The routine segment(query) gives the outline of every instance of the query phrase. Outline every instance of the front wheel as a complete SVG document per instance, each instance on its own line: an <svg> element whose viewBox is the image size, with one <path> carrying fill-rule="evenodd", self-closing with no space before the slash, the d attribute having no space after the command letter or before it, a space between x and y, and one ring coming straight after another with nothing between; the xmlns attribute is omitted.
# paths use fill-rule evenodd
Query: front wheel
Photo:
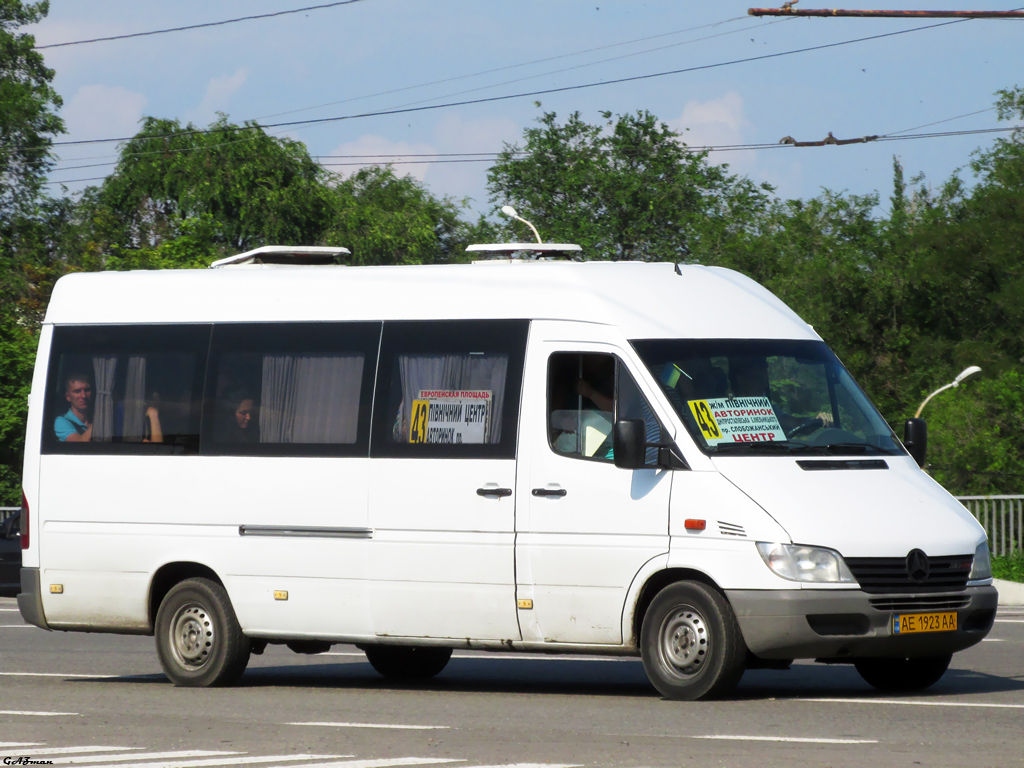
<svg viewBox="0 0 1024 768"><path fill-rule="evenodd" d="M223 585L205 578L194 578L177 583L163 599L157 612L155 634L158 655L166 676L177 686L190 687L204 687L230 685L240 677L248 664L251 650L250 641L242 632Z"/></svg>
<svg viewBox="0 0 1024 768"><path fill-rule="evenodd" d="M378 673L389 680L402 681L422 681L434 677L444 669L452 655L452 649L443 647L374 645L363 648L369 662Z"/></svg>
<svg viewBox="0 0 1024 768"><path fill-rule="evenodd" d="M681 582L665 588L656 596L645 614L641 630L641 655L648 677L657 690L666 698L680 700L694 700L721 696L732 690L738 683L745 669L746 648L734 613L725 597L716 590L698 582Z"/></svg>
<svg viewBox="0 0 1024 768"><path fill-rule="evenodd" d="M942 656L918 658L870 658L857 660L854 664L857 671L865 681L880 691L895 693L911 693L925 690L937 682L947 670L952 658L951 653Z"/></svg>

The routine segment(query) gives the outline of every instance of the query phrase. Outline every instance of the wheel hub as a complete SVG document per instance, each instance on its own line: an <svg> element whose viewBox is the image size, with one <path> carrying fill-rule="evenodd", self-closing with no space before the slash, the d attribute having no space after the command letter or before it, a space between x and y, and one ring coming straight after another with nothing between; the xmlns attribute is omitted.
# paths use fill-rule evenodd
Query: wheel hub
<svg viewBox="0 0 1024 768"><path fill-rule="evenodd" d="M661 652L666 663L680 676L693 676L701 670L708 651L708 634L706 625L701 615L691 609L680 609L666 618L662 628Z"/></svg>
<svg viewBox="0 0 1024 768"><path fill-rule="evenodd" d="M176 657L182 665L195 668L205 664L213 647L214 637L214 626L208 613L201 605L190 604L182 607L177 613L171 626L171 644Z"/></svg>

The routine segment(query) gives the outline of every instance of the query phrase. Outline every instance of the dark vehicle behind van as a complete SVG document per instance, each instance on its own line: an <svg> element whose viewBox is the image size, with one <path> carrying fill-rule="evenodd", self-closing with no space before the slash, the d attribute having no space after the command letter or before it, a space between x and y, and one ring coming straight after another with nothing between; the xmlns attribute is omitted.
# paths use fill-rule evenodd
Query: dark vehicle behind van
<svg viewBox="0 0 1024 768"><path fill-rule="evenodd" d="M0 596L16 596L20 588L20 571L22 562L20 536L20 517L21 513L19 509L8 515L0 524Z"/></svg>

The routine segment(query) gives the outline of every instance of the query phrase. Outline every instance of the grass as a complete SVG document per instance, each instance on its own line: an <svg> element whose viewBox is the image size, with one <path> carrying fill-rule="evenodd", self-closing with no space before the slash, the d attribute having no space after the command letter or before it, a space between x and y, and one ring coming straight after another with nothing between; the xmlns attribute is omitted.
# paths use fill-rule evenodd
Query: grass
<svg viewBox="0 0 1024 768"><path fill-rule="evenodd" d="M992 570L994 578L1017 582L1024 582L1024 552L1018 550L1009 555L997 556L992 556Z"/></svg>

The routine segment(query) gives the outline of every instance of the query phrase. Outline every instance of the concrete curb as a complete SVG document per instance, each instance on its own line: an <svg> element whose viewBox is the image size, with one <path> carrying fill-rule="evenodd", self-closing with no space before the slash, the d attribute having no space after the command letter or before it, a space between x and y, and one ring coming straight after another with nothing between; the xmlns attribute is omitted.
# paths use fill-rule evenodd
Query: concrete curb
<svg viewBox="0 0 1024 768"><path fill-rule="evenodd" d="M994 585L998 591L999 595L998 605L1002 606L1024 606L1024 583L1020 583L994 579Z"/></svg>

